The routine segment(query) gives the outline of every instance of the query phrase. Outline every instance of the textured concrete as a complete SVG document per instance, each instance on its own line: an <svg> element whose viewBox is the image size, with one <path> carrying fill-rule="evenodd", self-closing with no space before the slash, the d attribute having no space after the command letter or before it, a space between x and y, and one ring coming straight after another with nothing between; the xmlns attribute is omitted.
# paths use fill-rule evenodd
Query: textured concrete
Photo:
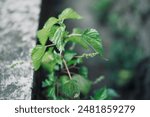
<svg viewBox="0 0 150 117"><path fill-rule="evenodd" d="M35 45L35 34L37 29L38 23L38 19L40 8L40 0L0 0L0 99L30 99L31 97L31 89L33 77L33 71L31 66L30 53L31 48Z"/></svg>

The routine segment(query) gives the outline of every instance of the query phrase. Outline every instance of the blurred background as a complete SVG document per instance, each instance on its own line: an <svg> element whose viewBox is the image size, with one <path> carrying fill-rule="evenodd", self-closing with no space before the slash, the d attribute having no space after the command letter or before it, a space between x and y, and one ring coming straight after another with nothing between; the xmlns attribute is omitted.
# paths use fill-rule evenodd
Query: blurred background
<svg viewBox="0 0 150 117"><path fill-rule="evenodd" d="M77 21L67 21L68 30L71 31L73 27L90 28L94 28L98 30L101 35L102 40L104 48L104 55L102 58L98 57L87 59L85 59L85 63L89 69L89 78L93 80L101 75L106 78L99 84L92 89L96 89L101 86L105 85L114 89L119 95L118 99L150 99L150 92L149 94L150 86L150 0L31 0L0 0L0 99L31 99L31 93L32 83L37 81L37 76L43 75L38 73L33 73L31 65L30 50L35 46L36 42L36 30L41 29L44 23L48 18L52 16L56 16L63 10L68 7L72 8L80 14L85 19ZM76 50L80 53L84 52L81 47L76 47Z"/></svg>

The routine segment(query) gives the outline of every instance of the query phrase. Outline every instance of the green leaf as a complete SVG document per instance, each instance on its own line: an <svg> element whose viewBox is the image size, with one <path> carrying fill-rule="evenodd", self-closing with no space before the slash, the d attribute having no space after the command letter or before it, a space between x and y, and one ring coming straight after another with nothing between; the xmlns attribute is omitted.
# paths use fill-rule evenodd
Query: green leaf
<svg viewBox="0 0 150 117"><path fill-rule="evenodd" d="M46 80L42 82L42 87L52 86L54 83L56 79L56 76L55 78L54 73L50 73L52 74L48 75L48 79L46 79Z"/></svg>
<svg viewBox="0 0 150 117"><path fill-rule="evenodd" d="M34 67L34 70L38 70L41 64L42 58L45 52L46 48L47 47L40 45L38 45L34 48L33 49L31 55L33 67Z"/></svg>
<svg viewBox="0 0 150 117"><path fill-rule="evenodd" d="M53 53L55 53L54 57L54 61L57 62L55 63L62 66L63 64L61 55L55 52Z"/></svg>
<svg viewBox="0 0 150 117"><path fill-rule="evenodd" d="M82 17L76 12L72 9L70 8L65 9L59 16L60 21L61 20L70 19L81 19Z"/></svg>
<svg viewBox="0 0 150 117"><path fill-rule="evenodd" d="M50 80L46 79L46 80L42 82L42 87L47 87L52 85L54 83Z"/></svg>
<svg viewBox="0 0 150 117"><path fill-rule="evenodd" d="M54 51L51 51L52 48L47 51L49 52L46 52L42 60L42 65L45 70L51 73L52 72L55 70L59 70L59 66L62 66L63 65L62 61L61 56Z"/></svg>
<svg viewBox="0 0 150 117"><path fill-rule="evenodd" d="M55 87L49 87L47 90L47 97L50 99L56 100Z"/></svg>
<svg viewBox="0 0 150 117"><path fill-rule="evenodd" d="M119 95L114 89L110 89L109 87L108 91L109 99L115 98L119 97Z"/></svg>
<svg viewBox="0 0 150 117"><path fill-rule="evenodd" d="M63 41L63 36L65 28L63 27L59 27L56 31L53 37L52 39L51 37L51 41L55 44L56 44L57 49L61 52L64 50Z"/></svg>
<svg viewBox="0 0 150 117"><path fill-rule="evenodd" d="M58 23L59 20L58 19L54 17L50 17L46 22L43 28L49 31L50 31L53 25L57 23Z"/></svg>
<svg viewBox="0 0 150 117"><path fill-rule="evenodd" d="M76 33L69 35L68 39L67 37L68 41L71 41L79 44L83 46L84 48L89 49L93 49L95 53L99 53L101 56L103 53L103 49L101 39L99 33L94 29L89 29L85 31L81 34L79 34L81 33L77 34Z"/></svg>
<svg viewBox="0 0 150 117"><path fill-rule="evenodd" d="M60 27L55 25L53 26L52 26L50 31L49 34L49 38L53 38L54 35L56 31L56 30Z"/></svg>
<svg viewBox="0 0 150 117"><path fill-rule="evenodd" d="M55 62L51 62L47 63L42 63L42 67L49 73L54 72L54 71L56 64Z"/></svg>
<svg viewBox="0 0 150 117"><path fill-rule="evenodd" d="M37 36L39 40L39 42L43 45L45 45L48 39L49 33L46 29L42 29L37 32Z"/></svg>
<svg viewBox="0 0 150 117"><path fill-rule="evenodd" d="M108 98L108 91L106 87L104 87L100 89L95 92L93 99L98 100L104 100Z"/></svg>
<svg viewBox="0 0 150 117"><path fill-rule="evenodd" d="M48 53L50 52L45 52L45 53L42 59L42 63L49 63L49 62L54 60L53 54Z"/></svg>
<svg viewBox="0 0 150 117"><path fill-rule="evenodd" d="M73 78L73 80L77 81L78 84L81 92L83 95L87 95L89 93L92 83L91 81L84 78L80 75L74 75Z"/></svg>
<svg viewBox="0 0 150 117"><path fill-rule="evenodd" d="M65 51L64 57L66 61L70 61L76 54L74 51L68 50L69 51Z"/></svg>
<svg viewBox="0 0 150 117"><path fill-rule="evenodd" d="M61 84L65 84L66 83L70 81L68 80L70 80L68 76L64 75L59 78L61 83Z"/></svg>
<svg viewBox="0 0 150 117"><path fill-rule="evenodd" d="M88 45L96 52L98 52L101 56L103 52L103 49L101 39L99 33L94 29L89 29L85 31L82 36L84 40L87 44Z"/></svg>
<svg viewBox="0 0 150 117"><path fill-rule="evenodd" d="M88 78L88 71L87 67L83 66L81 68L80 66L79 73L79 74L86 78Z"/></svg>
<svg viewBox="0 0 150 117"><path fill-rule="evenodd" d="M52 74L48 75L48 79L53 82L54 82L56 78L55 79L54 73L50 73Z"/></svg>
<svg viewBox="0 0 150 117"><path fill-rule="evenodd" d="M57 19L53 17L49 18L47 22L45 24L43 28L44 29L42 29L37 32L37 36L39 40L39 42L43 45L45 45L47 41L49 36L51 33L50 33L52 26L58 22L58 19Z"/></svg>
<svg viewBox="0 0 150 117"><path fill-rule="evenodd" d="M79 44L86 49L88 49L89 45L88 47L87 43L85 43L83 39L81 34L77 35L76 34L72 36L68 38L67 37L68 41L71 41L75 43Z"/></svg>
<svg viewBox="0 0 150 117"><path fill-rule="evenodd" d="M69 81L62 86L62 92L64 96L72 99L77 98L78 98L80 94L80 90L78 85L76 81L75 80L71 80Z"/></svg>
<svg viewBox="0 0 150 117"><path fill-rule="evenodd" d="M50 73L53 72L55 65L56 65L54 52L53 51L52 52L53 48L49 48L48 50L44 55L42 59L42 66L46 71Z"/></svg>
<svg viewBox="0 0 150 117"><path fill-rule="evenodd" d="M73 59L67 62L67 66L69 66L74 65L74 66L78 64L81 64L83 62L82 58L76 58L78 59Z"/></svg>

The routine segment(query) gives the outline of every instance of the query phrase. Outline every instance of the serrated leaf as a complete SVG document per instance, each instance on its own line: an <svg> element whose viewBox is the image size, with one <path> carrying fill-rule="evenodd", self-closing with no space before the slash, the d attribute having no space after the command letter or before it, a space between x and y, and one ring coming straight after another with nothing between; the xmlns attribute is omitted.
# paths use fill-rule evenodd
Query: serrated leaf
<svg viewBox="0 0 150 117"><path fill-rule="evenodd" d="M80 90L78 85L76 81L74 80L70 80L62 86L62 92L64 96L72 99L79 97L80 93Z"/></svg>
<svg viewBox="0 0 150 117"><path fill-rule="evenodd" d="M47 41L49 36L51 33L50 33L52 26L58 22L58 19L57 19L53 17L49 18L42 29L37 32L37 36L39 40L39 42L43 45L45 45Z"/></svg>
<svg viewBox="0 0 150 117"><path fill-rule="evenodd" d="M95 92L93 99L98 100L104 100L108 98L108 91L106 87L104 87L100 89Z"/></svg>
<svg viewBox="0 0 150 117"><path fill-rule="evenodd" d="M46 48L47 47L40 45L38 45L34 48L33 49L31 55L33 67L34 67L34 70L38 70L41 64L42 58L45 52Z"/></svg>
<svg viewBox="0 0 150 117"><path fill-rule="evenodd" d="M60 21L61 20L70 19L81 19L82 17L76 12L72 9L70 8L65 9L59 16Z"/></svg>
<svg viewBox="0 0 150 117"><path fill-rule="evenodd" d="M56 90L55 87L49 87L47 90L47 97L50 99L56 100L56 96L55 91Z"/></svg>
<svg viewBox="0 0 150 117"><path fill-rule="evenodd" d="M63 65L61 57L62 56L54 51L53 52L53 48L49 48L49 49L44 55L42 59L42 66L46 71L50 73L54 71L55 70L59 70L59 66L60 67Z"/></svg>
<svg viewBox="0 0 150 117"><path fill-rule="evenodd" d="M52 26L50 31L49 34L49 38L53 38L54 35L56 31L56 30L60 27L55 25L53 26Z"/></svg>
<svg viewBox="0 0 150 117"><path fill-rule="evenodd" d="M63 39L64 29L65 31L64 27L59 27L56 31L53 37L54 38L49 39L55 44L56 44L57 49L61 52L64 50L63 41Z"/></svg>
<svg viewBox="0 0 150 117"><path fill-rule="evenodd" d="M60 79L60 83L63 84L67 83L67 82L70 80L68 76L64 75L59 78Z"/></svg>
<svg viewBox="0 0 150 117"><path fill-rule="evenodd" d="M39 40L39 42L43 45L45 45L48 39L49 33L46 29L42 28L44 29L42 29L37 32L37 36Z"/></svg>
<svg viewBox="0 0 150 117"><path fill-rule="evenodd" d="M45 52L45 53L42 59L42 63L49 63L49 62L54 60L54 58L53 54L49 53L50 52Z"/></svg>
<svg viewBox="0 0 150 117"><path fill-rule="evenodd" d="M76 34L76 33L69 36L68 41L71 41L79 44L83 46L84 48L88 49L92 49L96 52L94 53L99 53L101 56L103 53L103 49L101 39L99 33L94 29L89 29L85 31L81 34L82 33Z"/></svg>
<svg viewBox="0 0 150 117"><path fill-rule="evenodd" d="M82 37L82 35L77 35L79 36L73 35L75 36L72 36L68 38L67 37L68 41L71 41L75 43L79 44L86 49L88 49L89 45L88 47L87 43L85 43Z"/></svg>
<svg viewBox="0 0 150 117"><path fill-rule="evenodd" d="M74 75L73 78L73 80L77 81L78 84L80 88L80 90L83 95L87 95L89 93L92 83L91 81L84 78L83 76L79 75Z"/></svg>
<svg viewBox="0 0 150 117"><path fill-rule="evenodd" d="M57 23L58 23L59 20L58 19L54 17L50 17L46 22L43 28L49 31L50 31L53 25Z"/></svg>
<svg viewBox="0 0 150 117"><path fill-rule="evenodd" d="M65 51L64 57L66 61L70 61L76 54L74 51L68 50L69 51Z"/></svg>
<svg viewBox="0 0 150 117"><path fill-rule="evenodd" d="M85 42L96 52L98 52L101 56L103 52L103 49L101 39L99 33L94 29L89 29L85 31L82 36Z"/></svg>

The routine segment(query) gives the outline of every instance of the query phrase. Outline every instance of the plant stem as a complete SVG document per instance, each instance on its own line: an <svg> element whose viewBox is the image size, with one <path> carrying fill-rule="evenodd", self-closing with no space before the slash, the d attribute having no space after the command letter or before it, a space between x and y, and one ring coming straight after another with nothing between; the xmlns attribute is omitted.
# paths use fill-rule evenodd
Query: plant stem
<svg viewBox="0 0 150 117"><path fill-rule="evenodd" d="M66 69L70 79L72 79L71 74L68 68L66 61L63 59L63 63L64 63Z"/></svg>
<svg viewBox="0 0 150 117"><path fill-rule="evenodd" d="M72 34L68 35L68 37L77 36L81 36L81 34Z"/></svg>
<svg viewBox="0 0 150 117"><path fill-rule="evenodd" d="M49 44L51 45L46 45L46 47L50 47L56 45L54 44Z"/></svg>
<svg viewBox="0 0 150 117"><path fill-rule="evenodd" d="M61 71L64 73L69 73L67 71ZM71 72L70 73L71 74L75 74L77 73Z"/></svg>
<svg viewBox="0 0 150 117"><path fill-rule="evenodd" d="M70 50L73 50L75 48L75 44L74 42L70 48Z"/></svg>

